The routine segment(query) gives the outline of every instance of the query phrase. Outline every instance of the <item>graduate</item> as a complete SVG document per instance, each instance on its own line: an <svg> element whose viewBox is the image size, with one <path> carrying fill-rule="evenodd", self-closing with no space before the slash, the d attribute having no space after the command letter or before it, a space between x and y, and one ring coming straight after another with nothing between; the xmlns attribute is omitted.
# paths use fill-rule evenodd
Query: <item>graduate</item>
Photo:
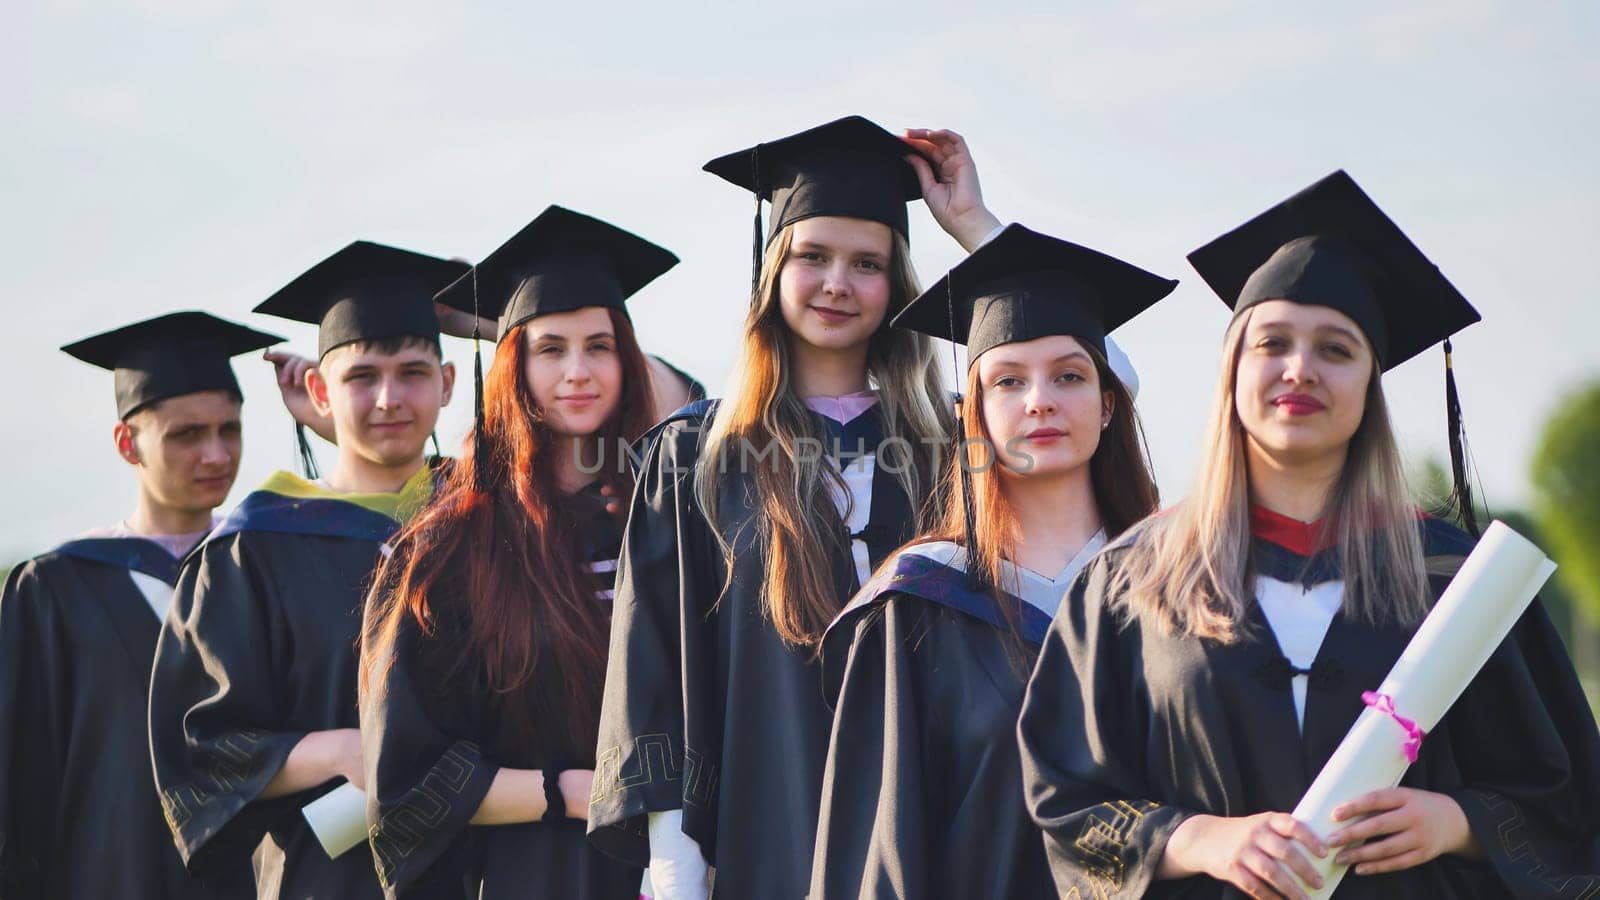
<svg viewBox="0 0 1600 900"><path fill-rule="evenodd" d="M467 266L359 240L324 260L257 307L257 311L319 325L318 366L307 375L307 389L320 412L333 418L339 453L335 469L317 483L280 471L247 497L188 559L158 644L151 680L150 741L156 780L170 829L192 873L254 857L258 898L375 897L381 894L370 856L358 849L331 860L312 834L300 809L345 780L363 786L357 703L357 646L363 601L375 566L399 525L431 496L434 476L424 462L423 447L453 387L454 369L442 361L432 296Z"/></svg>
<svg viewBox="0 0 1600 900"><path fill-rule="evenodd" d="M638 347L624 301L678 263L673 253L604 222L552 205L440 296L449 304L498 316L499 346L485 379L474 437L433 504L402 530L369 598L363 641L361 718L372 851L387 897L547 898L551 900L635 900L642 872L591 847L585 835L615 575L623 522L607 510L606 494L628 497L633 479L627 447L655 421L648 363Z"/></svg>
<svg viewBox="0 0 1600 900"><path fill-rule="evenodd" d="M830 718L815 663L824 628L888 553L916 533L914 522L937 480L936 459L954 427L929 338L887 326L889 318L918 293L907 251L907 205L930 184L931 208L946 229L974 247L994 228L963 145L947 139L945 153L909 164L912 145L855 116L714 160L705 168L755 195L758 266L733 395L677 414L648 436L621 557L590 820L595 843L636 866L648 863L657 898L706 897L713 876L717 897L799 898L805 895ZM760 226L761 201L771 201L771 229Z"/></svg>
<svg viewBox="0 0 1600 900"><path fill-rule="evenodd" d="M1435 730L1397 788L1371 792L1334 811L1342 826L1323 840L1289 815L1341 741L1473 544L1468 533L1416 509L1406 488L1380 376L1444 339L1447 395L1460 513L1471 528L1448 336L1479 318L1460 293L1348 176L1339 171L1193 253L1190 261L1232 310L1202 465L1191 496L1115 541L1086 570L1052 624L1026 695L1019 728L1029 809L1043 830L1053 876L1063 897L1304 897L1292 874L1321 886L1307 860L1331 854L1353 866L1334 897L1579 897L1600 891L1600 736L1562 643L1537 600Z"/></svg>
<svg viewBox="0 0 1600 900"><path fill-rule="evenodd" d="M144 712L152 657L182 557L213 527L212 513L230 491L241 456L240 392L229 358L284 340L198 312L179 312L128 325L60 348L84 362L113 371L118 421L112 431L118 455L134 469L138 499L133 513L116 525L98 528L14 568L0 597L0 778L0 896L10 900L117 897L133 900L221 897L249 890L249 862L201 879L189 879L163 823L149 768Z"/></svg>
<svg viewBox="0 0 1600 900"><path fill-rule="evenodd" d="M705 399L707 395L704 385L692 375L657 355L646 353L654 421L661 421L688 404ZM442 333L469 339L496 341L499 336L499 322L495 319L474 315L471 309L458 310L436 297L435 305ZM280 383L293 383L286 373L290 368L278 363ZM450 293L456 303L469 299L461 289ZM297 407L286 392L285 403L293 412ZM315 429L319 424L308 414L308 425Z"/></svg>
<svg viewBox="0 0 1600 900"><path fill-rule="evenodd" d="M934 528L892 555L827 631L822 648L829 695L837 698L822 794L809 898L1037 898L1054 894L1040 833L1025 808L1015 734L1022 696L1041 638L1074 577L1106 541L1153 511L1158 498L1130 393L1107 364L1105 335L1170 293L1176 283L1084 247L1011 225L953 269L898 316L893 324L969 346L962 423L965 453L951 455L943 509Z"/></svg>

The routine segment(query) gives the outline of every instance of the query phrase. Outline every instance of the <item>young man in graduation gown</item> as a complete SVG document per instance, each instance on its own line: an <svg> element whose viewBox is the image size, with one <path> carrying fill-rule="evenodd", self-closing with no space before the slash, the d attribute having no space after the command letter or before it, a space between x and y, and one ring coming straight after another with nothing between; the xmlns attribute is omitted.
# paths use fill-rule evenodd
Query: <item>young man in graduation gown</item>
<svg viewBox="0 0 1600 900"><path fill-rule="evenodd" d="M114 526L95 529L15 568L0 598L0 895L11 900L208 898L249 893L248 860L204 878L189 879L163 822L150 776L144 712L152 657L182 557L212 528L212 510L223 502L233 484L241 454L240 415L242 396L228 358L283 340L198 312L180 312L133 324L61 348L78 359L113 371L118 420L112 431L118 455L133 468L138 490L135 512Z"/></svg>
<svg viewBox="0 0 1600 900"><path fill-rule="evenodd" d="M453 386L454 368L442 362L432 296L467 266L376 244L357 241L315 266L258 307L258 311L319 325L319 366L306 379L314 405L333 418L339 451L336 469L316 483L279 471L241 503L187 561L158 646L151 683L150 740L156 779L169 826L192 873L254 856L258 897L380 897L371 856L361 846L330 860L300 812L304 806L345 781L362 786L357 704L357 645L364 594L390 535L431 496L433 474L424 462L424 445Z"/></svg>

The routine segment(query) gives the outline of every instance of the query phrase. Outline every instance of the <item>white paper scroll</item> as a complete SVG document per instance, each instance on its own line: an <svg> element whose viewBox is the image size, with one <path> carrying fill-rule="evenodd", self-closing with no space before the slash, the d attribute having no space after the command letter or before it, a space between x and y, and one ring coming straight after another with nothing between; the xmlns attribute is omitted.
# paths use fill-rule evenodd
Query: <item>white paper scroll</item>
<svg viewBox="0 0 1600 900"><path fill-rule="evenodd" d="M1392 697L1396 713L1430 733L1511 630L1556 567L1537 547L1497 520L1490 525L1376 692ZM1402 748L1408 733L1394 719L1370 707L1360 715L1292 814L1323 838L1357 820L1334 823L1331 813L1336 807L1371 791L1396 786L1410 764ZM1319 900L1332 894L1349 868L1333 864L1335 851L1322 860L1308 859L1324 878L1324 889L1306 892Z"/></svg>
<svg viewBox="0 0 1600 900"><path fill-rule="evenodd" d="M365 812L366 802L364 792L347 782L302 808L302 813L317 839L330 858L337 858L368 839L368 833Z"/></svg>

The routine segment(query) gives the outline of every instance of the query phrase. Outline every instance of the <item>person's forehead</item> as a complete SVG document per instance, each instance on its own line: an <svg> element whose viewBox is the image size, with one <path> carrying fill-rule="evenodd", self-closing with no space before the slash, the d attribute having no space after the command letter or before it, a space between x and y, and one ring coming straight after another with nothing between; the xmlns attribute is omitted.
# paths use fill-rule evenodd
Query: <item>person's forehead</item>
<svg viewBox="0 0 1600 900"><path fill-rule="evenodd" d="M888 253L892 242L892 230L885 224L865 219L830 216L820 216L800 220L794 224L793 242L799 244L811 244L840 247L855 250Z"/></svg>
<svg viewBox="0 0 1600 900"><path fill-rule="evenodd" d="M1269 300L1257 304L1251 311L1250 327L1257 329L1271 327L1337 328L1363 336L1360 328L1354 320L1343 312L1328 306L1295 302L1287 300Z"/></svg>
<svg viewBox="0 0 1600 900"><path fill-rule="evenodd" d="M351 344L331 351L322 363L324 368L333 367L348 369L358 367L387 367L417 363L436 364L439 360L430 347L418 346L406 346L394 352L384 352L378 349Z"/></svg>
<svg viewBox="0 0 1600 900"><path fill-rule="evenodd" d="M167 398L134 413L131 421L154 425L173 425L186 423L226 421L238 418L241 407L240 399L231 392L222 390L209 390Z"/></svg>
<svg viewBox="0 0 1600 900"><path fill-rule="evenodd" d="M1027 366L1051 363L1061 358L1077 355L1087 357L1081 342L1073 337L1065 335L1048 335L1028 341L1008 343L992 348L980 356L978 361L981 368L992 369L1010 366Z"/></svg>
<svg viewBox="0 0 1600 900"><path fill-rule="evenodd" d="M558 338L571 340L584 338L596 334L610 334L614 332L611 317L607 308L592 306L563 312L544 315L530 319L525 327L528 341L550 338Z"/></svg>

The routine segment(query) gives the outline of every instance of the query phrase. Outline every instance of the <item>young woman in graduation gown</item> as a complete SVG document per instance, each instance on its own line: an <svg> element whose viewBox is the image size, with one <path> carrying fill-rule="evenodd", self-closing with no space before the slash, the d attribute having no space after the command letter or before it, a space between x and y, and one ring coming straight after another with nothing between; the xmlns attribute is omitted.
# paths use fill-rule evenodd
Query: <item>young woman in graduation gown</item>
<svg viewBox="0 0 1600 900"><path fill-rule="evenodd" d="M626 447L653 422L648 363L639 348L622 300L678 262L670 252L601 221L552 206L442 295L445 302L471 309L475 288L482 311L500 318L498 350L485 378L475 437L438 497L397 539L371 593L364 631L361 716L372 850L386 897L546 898L550 900L635 900L642 872L590 847L584 835L622 519L607 511L607 495L627 497L633 484Z"/></svg>
<svg viewBox="0 0 1600 900"><path fill-rule="evenodd" d="M825 679L836 702L812 870L810 898L1040 898L1054 895L1039 831L1024 808L1015 732L1022 696L1041 638L1073 578L1104 543L1155 509L1157 492L1144 451L1131 393L1106 363L1105 333L1170 293L1175 283L1089 249L1012 225L965 260L897 317L895 324L969 345L962 421L965 455L952 454L945 481L963 489L946 491L936 527L893 554L828 630L823 643Z"/></svg>
<svg viewBox="0 0 1600 900"><path fill-rule="evenodd" d="M1335 897L1580 897L1600 891L1600 737L1563 646L1537 600L1433 732L1398 787L1367 794L1334 811L1342 826L1321 838L1289 815L1389 670L1473 543L1464 531L1416 511L1406 490L1380 375L1477 318L1477 314L1398 228L1341 171L1190 255L1197 269L1233 308L1200 474L1191 497L1116 541L1089 567L1053 623L1028 690L1019 727L1030 810L1045 833L1052 871L1062 896L1129 897L1306 896L1295 875L1318 887L1307 859L1329 853L1353 865ZM1446 374L1454 424L1454 378Z"/></svg>
<svg viewBox="0 0 1600 900"><path fill-rule="evenodd" d="M773 204L772 232L763 234L757 218L757 247L764 246L731 397L691 407L661 425L647 438L621 559L589 826L596 844L636 864L648 863L657 898L705 897L712 866L717 897L799 898L805 895L829 722L815 662L823 629L879 562L914 533L913 523L938 478L932 458L951 435L950 409L927 337L888 327L888 319L918 293L907 250L906 202L922 194L905 142L861 118L849 118L711 162L707 168ZM919 157L921 175L943 201L933 208L948 230L977 245L992 227L959 137L935 132L928 151L943 180Z"/></svg>

